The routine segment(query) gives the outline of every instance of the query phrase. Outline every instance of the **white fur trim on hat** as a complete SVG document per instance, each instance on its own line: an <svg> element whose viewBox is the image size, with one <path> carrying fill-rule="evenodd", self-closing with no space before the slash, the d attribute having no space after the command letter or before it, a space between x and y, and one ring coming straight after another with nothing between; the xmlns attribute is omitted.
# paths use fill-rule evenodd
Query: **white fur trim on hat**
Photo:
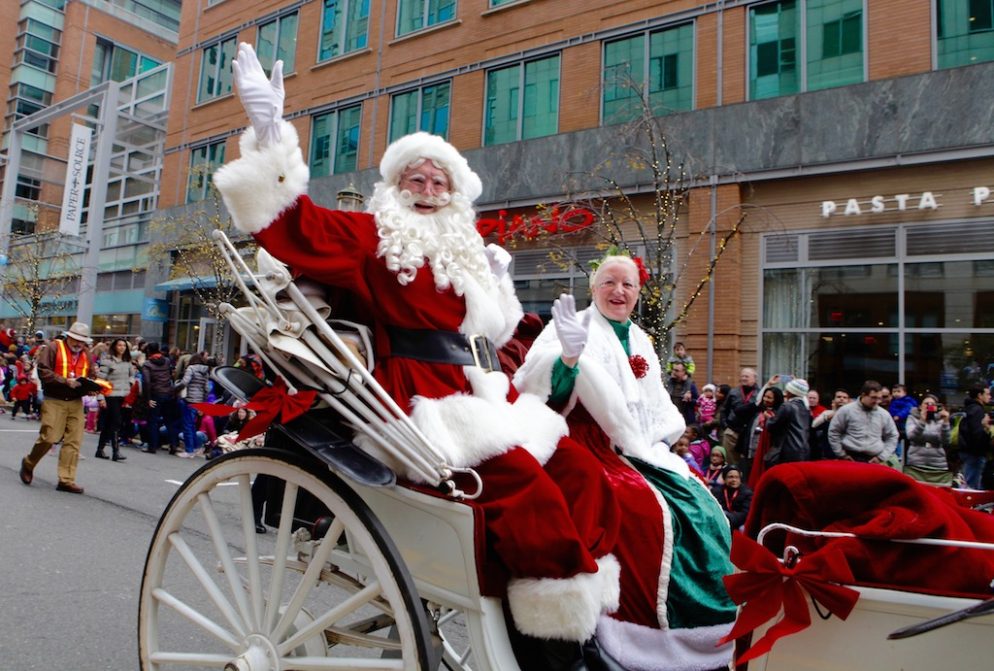
<svg viewBox="0 0 994 671"><path fill-rule="evenodd" d="M453 191L460 193L472 203L482 194L482 184L477 174L472 170L464 157L449 143L441 137L424 132L417 132L402 137L390 144L384 153L380 163L380 172L385 182L390 185L396 185L404 169L421 158L429 159L438 164L446 171L452 183Z"/></svg>

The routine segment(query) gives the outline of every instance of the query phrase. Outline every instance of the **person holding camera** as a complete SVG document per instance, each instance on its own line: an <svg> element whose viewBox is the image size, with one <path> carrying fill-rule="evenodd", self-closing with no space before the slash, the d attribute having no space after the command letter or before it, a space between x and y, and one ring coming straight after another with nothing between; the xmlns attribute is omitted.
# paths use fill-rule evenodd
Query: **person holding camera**
<svg viewBox="0 0 994 671"><path fill-rule="evenodd" d="M933 484L948 485L952 483L953 475L949 468L948 450L950 446L951 430L950 413L940 405L936 397L930 394L925 394L919 407L914 407L907 416L906 425L907 448L903 473L920 481Z"/></svg>

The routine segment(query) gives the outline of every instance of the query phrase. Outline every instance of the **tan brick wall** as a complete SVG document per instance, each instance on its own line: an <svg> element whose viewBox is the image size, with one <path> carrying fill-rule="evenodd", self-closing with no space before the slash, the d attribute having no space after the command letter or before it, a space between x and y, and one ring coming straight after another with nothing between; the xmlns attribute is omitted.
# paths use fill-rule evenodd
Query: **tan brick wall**
<svg viewBox="0 0 994 671"><path fill-rule="evenodd" d="M932 63L931 44L933 16L930 2L908 2L904 0L875 0L867 3L867 26L869 66L868 71L870 81L929 71Z"/></svg>
<svg viewBox="0 0 994 671"><path fill-rule="evenodd" d="M697 18L696 25L695 46L696 50L695 95L695 109L711 107L717 103L717 20L716 15L712 14Z"/></svg>

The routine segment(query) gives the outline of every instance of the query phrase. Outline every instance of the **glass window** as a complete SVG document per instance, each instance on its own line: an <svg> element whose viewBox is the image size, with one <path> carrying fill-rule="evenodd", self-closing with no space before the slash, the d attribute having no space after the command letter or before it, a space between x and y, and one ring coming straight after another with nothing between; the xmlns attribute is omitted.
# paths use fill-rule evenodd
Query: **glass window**
<svg viewBox="0 0 994 671"><path fill-rule="evenodd" d="M322 16L322 28L318 59L325 60L368 47L369 0L324 0L324 8Z"/></svg>
<svg viewBox="0 0 994 671"><path fill-rule="evenodd" d="M484 145L490 145L554 134L558 129L559 76L560 59L558 54L551 57L489 71L487 75L484 140Z"/></svg>
<svg viewBox="0 0 994 671"><path fill-rule="evenodd" d="M860 327L869 328L896 327L898 323L898 281L896 264L869 264L860 265L799 269L771 269L764 272L764 295L763 328L845 328Z"/></svg>
<svg viewBox="0 0 994 671"><path fill-rule="evenodd" d="M936 0L937 64L939 68L947 68L994 60L994 0Z"/></svg>
<svg viewBox="0 0 994 671"><path fill-rule="evenodd" d="M905 264L905 325L910 328L994 328L994 261L989 260L923 262Z"/></svg>
<svg viewBox="0 0 994 671"><path fill-rule="evenodd" d="M449 117L450 82L424 87L417 90L394 95L391 102L391 113L389 135L390 142L404 135L420 130L446 137Z"/></svg>
<svg viewBox="0 0 994 671"><path fill-rule="evenodd" d="M806 11L807 89L814 90L855 83L863 81L863 0L807 0Z"/></svg>
<svg viewBox="0 0 994 671"><path fill-rule="evenodd" d="M749 64L750 99L766 98L797 93L799 89L796 54L799 31L799 17L796 0L785 0L751 7L749 11L749 35L750 39Z"/></svg>
<svg viewBox="0 0 994 671"><path fill-rule="evenodd" d="M926 392L938 393L942 401L956 409L961 408L967 389L976 384L990 385L994 380L994 334L968 332L916 333L906 335L906 348L908 360L905 366L906 382L910 393L918 396Z"/></svg>
<svg viewBox="0 0 994 671"><path fill-rule="evenodd" d="M456 0L398 0L398 11L397 36L403 35L455 19L456 7Z"/></svg>
<svg viewBox="0 0 994 671"><path fill-rule="evenodd" d="M191 150L187 198L188 203L199 201L207 198L212 180L212 174L225 162L225 141L220 141Z"/></svg>
<svg viewBox="0 0 994 671"><path fill-rule="evenodd" d="M267 76L271 76L273 64L278 60L282 60L284 64L283 73L294 72L297 35L298 14L294 12L260 25L258 30L256 50L260 61Z"/></svg>
<svg viewBox="0 0 994 671"><path fill-rule="evenodd" d="M604 48L604 83L603 112L605 125L632 120L642 114L641 95L647 96L647 103L656 116L693 108L693 24L684 24L605 43Z"/></svg>
<svg viewBox="0 0 994 671"><path fill-rule="evenodd" d="M314 116L312 123L312 134L309 163L312 177L326 176L335 173L353 172L357 169L358 148L361 122L361 105Z"/></svg>
<svg viewBox="0 0 994 671"><path fill-rule="evenodd" d="M489 7L497 7L515 2L519 0L489 0Z"/></svg>
<svg viewBox="0 0 994 671"><path fill-rule="evenodd" d="M202 55L200 81L198 92L198 102L202 102L231 93L232 89L231 61L236 53L237 39L233 37L204 48Z"/></svg>

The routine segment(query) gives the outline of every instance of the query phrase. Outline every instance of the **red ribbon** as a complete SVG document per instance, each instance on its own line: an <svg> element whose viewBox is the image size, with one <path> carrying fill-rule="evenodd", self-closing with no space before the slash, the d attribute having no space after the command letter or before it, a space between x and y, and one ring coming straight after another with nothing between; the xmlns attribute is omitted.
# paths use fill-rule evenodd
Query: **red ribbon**
<svg viewBox="0 0 994 671"><path fill-rule="evenodd" d="M257 412L256 416L246 423L237 436L237 440L241 441L265 432L279 415L281 423L288 423L308 410L312 404L317 394L314 390L299 391L295 394L290 394L287 386L282 378L278 378L274 384L260 389L243 408ZM224 404L196 403L191 406L208 416L229 415L238 408Z"/></svg>
<svg viewBox="0 0 994 671"><path fill-rule="evenodd" d="M804 593L806 591L831 613L844 620L848 617L859 597L858 591L835 583L853 583L854 578L843 553L837 548L829 546L804 556L791 567L782 564L773 553L740 532L734 532L730 559L742 572L723 577L728 594L736 604L744 605L731 631L718 644L724 644L751 632L764 623L774 618L783 608L783 617L767 630L766 634L736 661L741 664L769 652L776 641L782 637L796 633L810 626L811 620Z"/></svg>

